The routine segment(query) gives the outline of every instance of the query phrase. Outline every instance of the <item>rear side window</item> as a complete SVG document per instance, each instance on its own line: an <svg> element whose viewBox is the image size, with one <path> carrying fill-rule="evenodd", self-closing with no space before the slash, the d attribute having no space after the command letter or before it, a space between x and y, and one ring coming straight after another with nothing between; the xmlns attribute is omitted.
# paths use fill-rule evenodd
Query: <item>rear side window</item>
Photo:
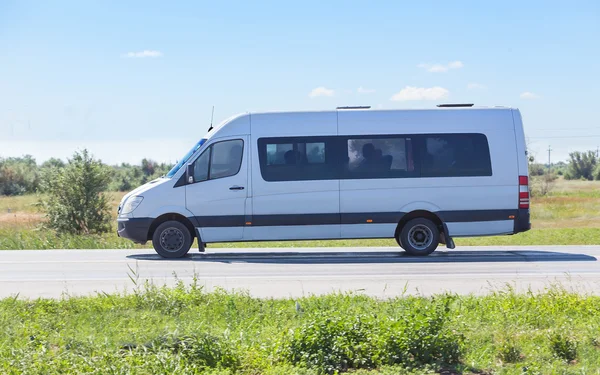
<svg viewBox="0 0 600 375"><path fill-rule="evenodd" d="M262 138L258 140L260 165L261 173L265 181L292 181L336 179L337 175L336 165L334 155L334 146L335 142L333 137L297 137L293 138Z"/></svg>
<svg viewBox="0 0 600 375"><path fill-rule="evenodd" d="M429 135L423 136L423 140L421 158L421 177L455 177L478 176L492 176L492 170L488 141L485 135L481 134L441 134L439 135Z"/></svg>
<svg viewBox="0 0 600 375"><path fill-rule="evenodd" d="M387 178L410 177L415 175L415 167L413 155L413 138L404 136L380 136L376 138L361 137L347 139L346 146L347 151L346 164L343 170L343 177L352 179L369 178Z"/></svg>

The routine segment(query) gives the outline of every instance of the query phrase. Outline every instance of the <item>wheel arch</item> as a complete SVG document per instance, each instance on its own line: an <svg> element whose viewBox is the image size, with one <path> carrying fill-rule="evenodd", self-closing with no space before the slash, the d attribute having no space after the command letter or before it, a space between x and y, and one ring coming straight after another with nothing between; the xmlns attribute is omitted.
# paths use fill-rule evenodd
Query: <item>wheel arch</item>
<svg viewBox="0 0 600 375"><path fill-rule="evenodd" d="M155 231L158 226L165 222L170 221L176 221L180 222L186 226L189 231L193 241L196 236L196 231L194 226L190 219L178 213L166 213L156 218L152 223L149 229L147 237L148 240L152 240Z"/></svg>
<svg viewBox="0 0 600 375"><path fill-rule="evenodd" d="M447 236L448 230L447 226L443 220L435 213L427 210L422 209L418 209L407 213L408 214L403 215L398 224L394 235L396 239L397 238L406 224L411 220L417 218L425 218L431 220L438 228L442 238Z"/></svg>

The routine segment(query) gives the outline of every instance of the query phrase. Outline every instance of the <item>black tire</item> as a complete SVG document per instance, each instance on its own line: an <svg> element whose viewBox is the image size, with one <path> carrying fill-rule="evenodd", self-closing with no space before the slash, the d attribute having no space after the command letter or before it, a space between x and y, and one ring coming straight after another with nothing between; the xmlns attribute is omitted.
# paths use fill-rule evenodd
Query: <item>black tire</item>
<svg viewBox="0 0 600 375"><path fill-rule="evenodd" d="M400 247L404 249L404 247L402 243L399 235L395 237L395 239L397 243Z"/></svg>
<svg viewBox="0 0 600 375"><path fill-rule="evenodd" d="M154 232L152 240L153 246L156 252L161 256L165 258L179 258L185 256L190 249L193 239L189 229L182 223L178 221L168 221L159 225Z"/></svg>
<svg viewBox="0 0 600 375"><path fill-rule="evenodd" d="M423 218L417 218L411 220L405 224L401 231L397 240L409 255L420 256L425 256L430 254L435 251L439 243L440 233L436 225L431 220Z"/></svg>

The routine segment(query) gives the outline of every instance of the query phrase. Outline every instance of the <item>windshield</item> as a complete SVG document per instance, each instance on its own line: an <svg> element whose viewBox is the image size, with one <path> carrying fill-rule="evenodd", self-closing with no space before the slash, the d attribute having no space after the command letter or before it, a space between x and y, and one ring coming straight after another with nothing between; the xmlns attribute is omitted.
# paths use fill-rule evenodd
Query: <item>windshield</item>
<svg viewBox="0 0 600 375"><path fill-rule="evenodd" d="M166 175L167 178L172 178L179 170L182 166L188 162L188 161L197 150L208 140L203 138L189 151L185 155Z"/></svg>

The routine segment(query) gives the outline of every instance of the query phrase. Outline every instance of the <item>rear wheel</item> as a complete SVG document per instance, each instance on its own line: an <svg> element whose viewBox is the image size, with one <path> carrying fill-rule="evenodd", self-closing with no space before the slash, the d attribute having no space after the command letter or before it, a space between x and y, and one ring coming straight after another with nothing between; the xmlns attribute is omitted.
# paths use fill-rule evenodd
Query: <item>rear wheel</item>
<svg viewBox="0 0 600 375"><path fill-rule="evenodd" d="M415 218L406 223L396 239L408 254L418 256L425 256L431 254L437 248L440 237L440 233L436 225L428 219L422 218Z"/></svg>
<svg viewBox="0 0 600 375"><path fill-rule="evenodd" d="M168 221L159 225L154 232L152 240L153 246L156 252L161 256L165 258L180 258L187 254L192 244L192 235L186 226L182 223L178 221Z"/></svg>

